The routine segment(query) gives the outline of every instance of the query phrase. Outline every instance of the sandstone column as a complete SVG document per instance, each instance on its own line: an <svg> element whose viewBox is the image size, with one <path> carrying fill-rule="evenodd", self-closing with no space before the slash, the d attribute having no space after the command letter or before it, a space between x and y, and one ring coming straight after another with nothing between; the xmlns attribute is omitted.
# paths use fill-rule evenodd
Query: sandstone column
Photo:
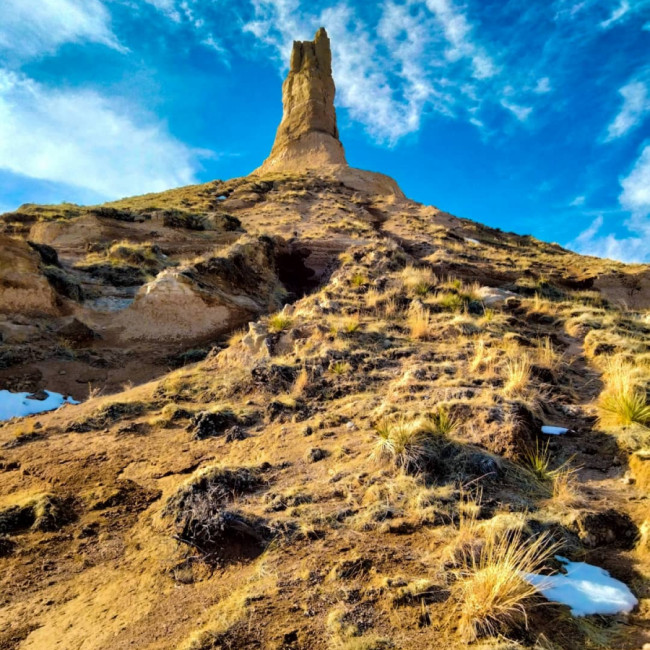
<svg viewBox="0 0 650 650"><path fill-rule="evenodd" d="M285 171L301 171L326 165L347 165L343 148L339 139L334 105L335 87L332 75L330 41L324 28L320 28L312 41L294 41L288 76L283 85L283 117L277 132L272 151L258 172Z"/></svg>

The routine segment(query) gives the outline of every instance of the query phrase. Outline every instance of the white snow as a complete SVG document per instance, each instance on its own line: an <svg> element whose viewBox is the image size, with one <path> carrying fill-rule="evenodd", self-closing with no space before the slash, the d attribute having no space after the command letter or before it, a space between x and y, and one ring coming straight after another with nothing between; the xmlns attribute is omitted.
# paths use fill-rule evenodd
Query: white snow
<svg viewBox="0 0 650 650"><path fill-rule="evenodd" d="M53 392L45 391L48 397L44 400L31 399L28 397L30 393L15 393L5 390L0 390L0 421L10 419L13 417L21 417L55 409L65 403L76 404L80 403L70 397L64 398L63 395Z"/></svg>
<svg viewBox="0 0 650 650"><path fill-rule="evenodd" d="M478 245L481 243L477 240L472 238L465 238L465 240L466 242Z"/></svg>
<svg viewBox="0 0 650 650"><path fill-rule="evenodd" d="M563 565L566 573L547 576L532 573L524 574L524 578L541 592L548 600L567 605L571 608L571 613L575 616L582 616L598 614L607 615L629 612L639 603L626 584L611 577L607 571L599 567L582 562L572 562L562 556L555 556Z"/></svg>
<svg viewBox="0 0 650 650"><path fill-rule="evenodd" d="M553 426L542 426L541 430L543 434L556 435L562 435L568 433L569 429L561 427Z"/></svg>

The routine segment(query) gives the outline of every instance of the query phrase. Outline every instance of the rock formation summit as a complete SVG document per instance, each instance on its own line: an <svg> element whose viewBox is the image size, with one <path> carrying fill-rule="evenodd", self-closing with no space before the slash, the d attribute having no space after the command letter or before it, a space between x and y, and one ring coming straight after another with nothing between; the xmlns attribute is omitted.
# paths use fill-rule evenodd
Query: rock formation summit
<svg viewBox="0 0 650 650"><path fill-rule="evenodd" d="M332 175L353 188L383 194L403 195L396 182L385 175L348 167L343 146L340 142L334 105L335 87L331 64L332 59L329 36L322 26L317 32L313 41L294 41L289 72L283 84L283 114L270 155L253 174L266 175L278 172L302 172L313 170Z"/></svg>

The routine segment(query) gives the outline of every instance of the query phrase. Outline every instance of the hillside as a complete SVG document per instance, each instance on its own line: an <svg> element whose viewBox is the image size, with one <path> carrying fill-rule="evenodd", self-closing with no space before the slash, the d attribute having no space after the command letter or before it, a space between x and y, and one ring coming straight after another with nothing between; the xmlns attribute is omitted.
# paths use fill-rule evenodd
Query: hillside
<svg viewBox="0 0 650 650"><path fill-rule="evenodd" d="M129 198L100 206L26 206L0 217L0 391L68 394L81 403L0 423L0 649L89 649L344 648L350 650L429 648L642 649L650 640L650 267L581 256L532 237L495 230L407 199L390 177L349 167L337 133L328 36L320 29L313 42L296 43L283 93L284 114L270 157L250 176ZM549 601L525 574L564 575L559 555L587 574L578 606Z"/></svg>

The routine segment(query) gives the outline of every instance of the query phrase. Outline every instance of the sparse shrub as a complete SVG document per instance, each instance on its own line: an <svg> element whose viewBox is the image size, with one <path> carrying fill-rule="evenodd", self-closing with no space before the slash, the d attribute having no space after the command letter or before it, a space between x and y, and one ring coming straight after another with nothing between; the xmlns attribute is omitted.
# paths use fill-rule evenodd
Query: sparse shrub
<svg viewBox="0 0 650 650"><path fill-rule="evenodd" d="M471 642L483 636L507 633L514 627L527 624L526 606L532 596L536 595L537 589L525 580L524 576L535 571L549 559L556 549L547 536L541 536L525 543L520 532L514 534L488 537L479 553L469 552L465 554L461 566L456 572L458 579L452 586L452 593L459 618L458 632L465 641Z"/></svg>
<svg viewBox="0 0 650 650"><path fill-rule="evenodd" d="M578 470L565 464L553 472L552 477L552 498L555 503L566 508L573 508L581 506L584 501L579 489L579 483L577 475Z"/></svg>
<svg viewBox="0 0 650 650"><path fill-rule="evenodd" d="M556 351L549 337L544 337L536 341L536 362L541 366L549 369L553 371L557 370L561 361L561 357Z"/></svg>
<svg viewBox="0 0 650 650"><path fill-rule="evenodd" d="M400 275L404 287L416 295L421 296L427 295L435 286L438 282L438 279L430 268L426 267L416 267L409 264L401 271Z"/></svg>
<svg viewBox="0 0 650 650"><path fill-rule="evenodd" d="M229 503L242 494L253 492L264 483L261 470L254 468L240 468L208 467L198 472L179 488L166 504L163 510L164 515L172 518L175 526L175 539L199 551L206 562L219 563L249 549L261 549L265 541L272 536L272 532L261 519L238 512L228 507Z"/></svg>
<svg viewBox="0 0 650 650"><path fill-rule="evenodd" d="M285 330L292 326L292 319L288 316L280 312L274 315L269 318L269 329L274 332L280 332Z"/></svg>
<svg viewBox="0 0 650 650"><path fill-rule="evenodd" d="M394 419L384 418L377 423L374 427L377 437L373 457L377 459L390 459L399 467L406 468L421 468L427 456L426 436L424 432L418 428L413 426L413 423L403 418Z"/></svg>
<svg viewBox="0 0 650 650"><path fill-rule="evenodd" d="M310 382L310 376L308 371L304 367L297 376L292 389L292 394L295 398L301 396L308 386Z"/></svg>
<svg viewBox="0 0 650 650"><path fill-rule="evenodd" d="M409 471L422 471L429 460L433 459L440 444L444 439L439 428L441 422L433 417L410 420L403 417L391 418L385 417L374 425L376 436L375 447L372 454L375 459L389 459L399 467ZM448 421L444 419L444 424L448 426Z"/></svg>

